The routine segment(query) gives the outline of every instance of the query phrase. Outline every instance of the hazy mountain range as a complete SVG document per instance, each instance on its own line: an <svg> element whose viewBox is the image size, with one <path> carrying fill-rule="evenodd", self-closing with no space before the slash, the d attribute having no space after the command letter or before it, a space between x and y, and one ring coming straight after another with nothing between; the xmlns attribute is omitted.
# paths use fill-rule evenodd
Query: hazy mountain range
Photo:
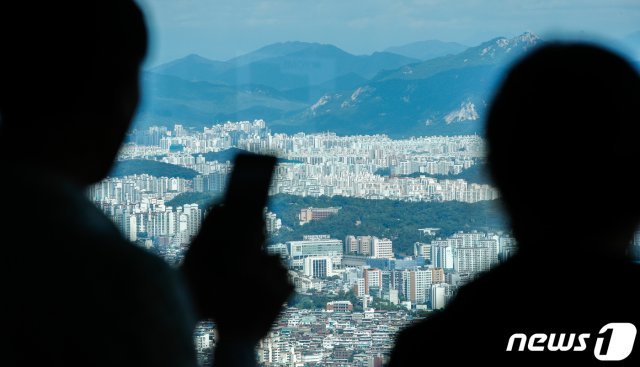
<svg viewBox="0 0 640 367"><path fill-rule="evenodd" d="M274 131L293 132L335 131L340 134L363 134L384 133L394 136L473 133L481 131L481 122L495 82L510 61L543 41L530 32L511 39L502 37L493 39L474 47L436 41L427 41L389 48L383 52L357 56L331 45L300 42L276 43L227 61L210 60L197 55L191 55L156 67L143 73L143 100L137 121L138 127L178 123L198 127L231 120L264 118Z"/></svg>
<svg viewBox="0 0 640 367"><path fill-rule="evenodd" d="M390 47L385 50L387 52L393 53L417 59L424 61L438 57L460 53L469 47L455 42L444 42L436 40L428 40L426 41L421 41L399 46Z"/></svg>

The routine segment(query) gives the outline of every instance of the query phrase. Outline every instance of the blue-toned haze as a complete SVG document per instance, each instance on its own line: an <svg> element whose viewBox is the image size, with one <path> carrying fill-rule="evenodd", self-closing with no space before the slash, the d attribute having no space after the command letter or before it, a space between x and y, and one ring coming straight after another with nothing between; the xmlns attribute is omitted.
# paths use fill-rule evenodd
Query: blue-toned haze
<svg viewBox="0 0 640 367"><path fill-rule="evenodd" d="M496 84L514 59L556 37L596 40L640 59L640 0L500 0L272 0L137 0L144 6L151 32L151 49L142 78L142 101L131 133L112 176L91 189L90 196L129 238L172 263L180 263L192 237L197 233L206 203L224 194L233 156L243 151L277 154L281 159L271 187L265 226L271 240L266 252L281 255L297 291L271 333L258 347L259 365L279 366L302 360L356 367L386 365L395 335L405 324L444 307L462 285L513 255L518 247L497 201L499 194L485 171L483 127ZM205 367L216 339L210 325L202 325L195 333L200 362ZM640 258L640 231L632 251ZM545 172L535 172L544 182ZM237 271L252 271L243 265Z"/></svg>
<svg viewBox="0 0 640 367"><path fill-rule="evenodd" d="M153 47L150 64L155 65L195 53L211 59L224 60L247 53L268 44L285 41L306 41L332 44L354 54L365 54L408 43L433 39L456 42L472 46L498 36L513 37L527 31L533 32L545 38L558 33L582 33L612 40L621 40L640 29L640 3L636 0L556 0L552 1L530 0L502 0L488 1L466 0L369 0L365 1L339 0L276 0L266 1L244 0L139 0L146 12L153 31Z"/></svg>
<svg viewBox="0 0 640 367"><path fill-rule="evenodd" d="M481 133L495 84L511 61L543 42L560 38L593 40L619 50L640 61L640 4L637 0L597 1L558 0L554 1L516 0L510 1L433 0L393 1L280 0L268 1L141 0L148 15L153 44L143 78L143 100L136 122L137 129L157 125L172 126L177 122L196 128L227 121L265 119L274 131L286 133L332 131L342 135L382 133L397 137Z"/></svg>

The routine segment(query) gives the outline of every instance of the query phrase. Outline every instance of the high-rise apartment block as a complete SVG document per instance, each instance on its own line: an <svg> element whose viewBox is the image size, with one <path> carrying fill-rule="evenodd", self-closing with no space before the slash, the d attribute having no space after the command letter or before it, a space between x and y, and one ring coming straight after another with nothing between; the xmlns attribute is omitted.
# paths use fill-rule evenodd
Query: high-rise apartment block
<svg viewBox="0 0 640 367"><path fill-rule="evenodd" d="M345 239L345 248L344 250L346 254L351 254L372 257L370 258L392 259L394 258L392 241L386 238L380 238L373 236L358 236L348 235Z"/></svg>

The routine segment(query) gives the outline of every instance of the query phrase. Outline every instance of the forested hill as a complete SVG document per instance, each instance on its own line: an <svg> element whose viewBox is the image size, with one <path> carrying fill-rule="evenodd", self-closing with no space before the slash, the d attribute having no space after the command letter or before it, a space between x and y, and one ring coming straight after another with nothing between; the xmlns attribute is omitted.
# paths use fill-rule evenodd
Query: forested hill
<svg viewBox="0 0 640 367"><path fill-rule="evenodd" d="M187 179L192 179L199 173L194 170L180 166L162 162L150 160L137 159L133 160L127 160L117 161L109 176L112 177L121 177L131 175L135 175L146 174L157 177L177 177Z"/></svg>
<svg viewBox="0 0 640 367"><path fill-rule="evenodd" d="M302 239L302 235L317 234L328 234L335 238L343 240L346 235L369 235L393 239L394 250L397 255L411 255L413 243L417 241L429 242L434 237L424 237L418 229L423 228L441 228L436 236L447 236L458 231L485 230L504 230L508 228L506 221L499 208L499 201L486 201L472 204L457 202L419 202L415 203L390 200L372 200L357 198L337 197L303 197L287 195L276 195L271 198L268 209L276 214L283 222L284 227L278 235L271 238L273 243ZM299 225L297 216L300 210L307 207L342 207L339 213L326 219L309 223L303 226ZM208 194L187 193L179 196L166 204L175 206L194 202L204 205L214 197Z"/></svg>
<svg viewBox="0 0 640 367"><path fill-rule="evenodd" d="M284 225L290 226L293 231L281 230L279 235L272 238L273 243L291 240L302 239L302 235L313 234L329 234L333 237L343 240L346 235L369 235L393 239L395 254L400 255L408 255L412 253L412 245L417 241L430 241L433 237L424 237L418 229L428 227L441 229L437 236L447 236L461 230L494 230L507 228L504 218L500 212L497 201L488 201L471 204L458 202L406 202L391 200L372 200L357 198L335 197L324 197L316 198L279 195L272 198L268 208L282 219ZM322 220L311 222L303 226L299 226L297 216L300 208L311 207L342 207L338 214Z"/></svg>

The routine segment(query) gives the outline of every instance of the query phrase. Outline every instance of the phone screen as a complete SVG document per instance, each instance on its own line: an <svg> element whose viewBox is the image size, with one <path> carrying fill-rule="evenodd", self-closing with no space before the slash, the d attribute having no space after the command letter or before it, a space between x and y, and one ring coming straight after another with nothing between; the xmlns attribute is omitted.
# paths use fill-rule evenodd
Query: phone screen
<svg viewBox="0 0 640 367"><path fill-rule="evenodd" d="M276 158L271 156L252 154L240 154L235 159L234 166L228 186L225 201L225 207L230 211L252 220L262 219L261 218L268 199L268 193L276 163Z"/></svg>

